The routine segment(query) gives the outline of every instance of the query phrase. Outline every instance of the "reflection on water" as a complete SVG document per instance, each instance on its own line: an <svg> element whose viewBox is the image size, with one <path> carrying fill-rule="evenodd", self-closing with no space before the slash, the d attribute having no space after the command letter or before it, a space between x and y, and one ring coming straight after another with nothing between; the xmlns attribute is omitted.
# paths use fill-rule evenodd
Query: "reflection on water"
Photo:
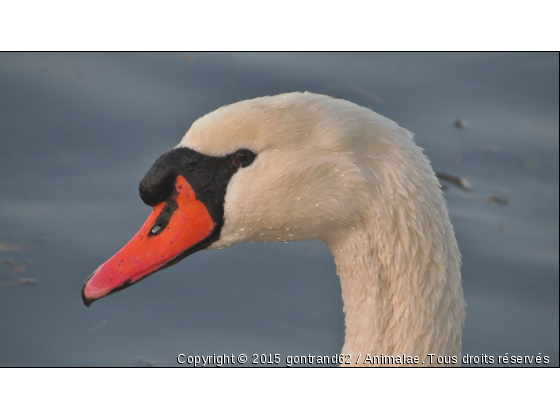
<svg viewBox="0 0 560 420"><path fill-rule="evenodd" d="M335 355L343 346L343 320L340 288L331 254L323 243L247 244L220 251L200 253L122 293L103 300L86 310L80 299L81 282L92 270L118 250L140 227L150 210L138 198L137 184L156 157L177 143L196 118L222 105L257 96L304 90L345 98L371 108L412 131L437 170L467 180L472 192L450 183L445 193L464 261L463 280L468 306L462 353L473 355L549 355L551 366L558 366L558 306L559 70L557 54L482 54L0 54L0 366L42 366L63 365L174 366L177 354L197 355L230 354Z"/></svg>

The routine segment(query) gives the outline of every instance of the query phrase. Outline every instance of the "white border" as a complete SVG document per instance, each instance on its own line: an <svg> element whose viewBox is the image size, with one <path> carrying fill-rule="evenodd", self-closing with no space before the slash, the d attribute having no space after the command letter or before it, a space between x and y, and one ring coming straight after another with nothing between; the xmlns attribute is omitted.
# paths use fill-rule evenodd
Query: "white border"
<svg viewBox="0 0 560 420"><path fill-rule="evenodd" d="M74 369L2 369L0 417L5 418L42 418L48 415L58 419L81 419L118 418L122 419L217 418L312 418L345 419L361 418L398 419L431 419L550 418L557 412L556 397L559 369L534 368L446 369L350 369L336 368L276 369L195 368L163 369Z"/></svg>
<svg viewBox="0 0 560 420"><path fill-rule="evenodd" d="M62 0L42 1L21 0L17 2L3 2L1 7L0 50L192 50L296 50L378 50L382 51L401 50L480 50L484 51L501 50L559 50L557 19L559 2L538 0L527 2L497 0L472 0L468 2L453 2L438 0L413 1L409 0L375 1L349 0L333 2L323 1L298 1L266 2L253 0L196 2L162 0L157 2L121 0L75 1Z"/></svg>

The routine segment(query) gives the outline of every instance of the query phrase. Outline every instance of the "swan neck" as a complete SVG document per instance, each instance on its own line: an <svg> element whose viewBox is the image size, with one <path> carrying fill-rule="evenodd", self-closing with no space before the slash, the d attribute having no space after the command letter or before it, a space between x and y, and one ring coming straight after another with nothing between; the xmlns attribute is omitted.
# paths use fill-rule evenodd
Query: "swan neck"
<svg viewBox="0 0 560 420"><path fill-rule="evenodd" d="M436 212L424 214L424 220L405 217L399 219L412 221L397 228L390 220L395 220L396 214L385 218L379 213L362 228L355 227L332 239L328 244L334 257L341 283L346 329L343 353L352 355L352 364L361 353L362 364L366 355L418 356L419 364L429 365L438 356L455 356L455 361L460 364L461 350L461 331L465 313L465 307L460 280L460 256L446 210L443 215Z"/></svg>

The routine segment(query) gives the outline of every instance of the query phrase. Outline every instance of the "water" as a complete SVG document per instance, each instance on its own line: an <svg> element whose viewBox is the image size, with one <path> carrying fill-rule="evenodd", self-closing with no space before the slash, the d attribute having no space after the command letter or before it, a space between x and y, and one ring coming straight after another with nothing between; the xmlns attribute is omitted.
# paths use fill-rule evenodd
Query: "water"
<svg viewBox="0 0 560 420"><path fill-rule="evenodd" d="M463 259L463 285L468 306L462 353L472 355L549 355L551 367L559 365L559 266L558 262L559 166L559 66L557 54L129 54L0 54L0 259L0 366L176 366L176 355L248 354L294 355L335 355L343 345L342 301L334 262L328 248L320 242L239 245L219 252L201 252L131 288L85 308L79 295L84 279L135 234L151 210L139 200L137 184L161 152L177 144L195 119L225 104L264 95L303 90L341 97L371 108L412 131L437 170L466 178L474 190L468 193L452 185L445 192ZM492 193L510 200L506 205L487 201ZM452 124L457 118L465 122L464 130Z"/></svg>

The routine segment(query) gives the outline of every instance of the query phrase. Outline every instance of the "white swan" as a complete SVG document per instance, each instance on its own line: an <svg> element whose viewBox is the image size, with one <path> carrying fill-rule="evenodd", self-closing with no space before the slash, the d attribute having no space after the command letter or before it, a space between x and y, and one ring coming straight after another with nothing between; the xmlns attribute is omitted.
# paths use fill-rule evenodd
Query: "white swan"
<svg viewBox="0 0 560 420"><path fill-rule="evenodd" d="M460 275L460 255L440 187L428 160L414 142L412 133L372 111L347 101L310 93L292 93L244 101L218 109L195 122L177 147L163 155L150 170L140 185L142 199L155 208L147 222L129 244L92 274L84 286L83 299L88 306L95 300L122 289L200 249L214 249L250 241L281 241L324 240L332 251L342 286L346 329L343 353L352 355L351 366L355 366L358 355L397 356L418 356L420 366L437 365L437 356L447 356L449 361L460 363L462 326L465 318L465 308Z"/></svg>

